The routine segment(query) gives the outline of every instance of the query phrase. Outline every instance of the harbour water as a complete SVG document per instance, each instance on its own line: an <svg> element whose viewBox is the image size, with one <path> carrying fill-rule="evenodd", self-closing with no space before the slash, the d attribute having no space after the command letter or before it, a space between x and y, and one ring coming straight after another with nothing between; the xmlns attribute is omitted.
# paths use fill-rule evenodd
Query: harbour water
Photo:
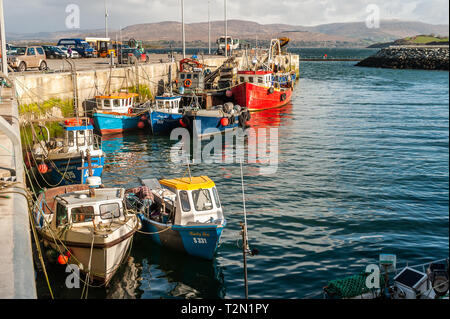
<svg viewBox="0 0 450 319"><path fill-rule="evenodd" d="M432 71L376 69L354 67L355 62L302 62L301 77L294 93L292 103L283 108L254 114L251 125L255 127L279 128L278 170L275 175L261 176L256 165L245 165L245 179L250 245L261 252L258 256L250 257L248 272L250 298L320 298L323 286L330 280L360 272L369 264L377 262L380 253L395 253L400 264L418 264L449 256L449 72ZM107 288L89 288L89 298L244 298L242 255L239 224L243 219L243 212L239 164L197 164L192 167L192 175L208 175L217 183L228 224L214 262L204 261L161 249L142 234L135 238L130 256ZM125 137L105 139L102 146L108 157L102 180L108 186L136 186L139 176L174 177L185 174L186 167L170 162L170 147L174 144L168 138L143 135L131 135ZM64 267L53 265L48 269L54 294L59 298L80 298L81 289L66 289ZM374 50L336 50L337 54L350 58L369 56ZM41 299L49 296L42 274L37 272L38 292ZM310 49L315 51L301 51L302 57L308 52L313 56L322 56L326 50Z"/></svg>

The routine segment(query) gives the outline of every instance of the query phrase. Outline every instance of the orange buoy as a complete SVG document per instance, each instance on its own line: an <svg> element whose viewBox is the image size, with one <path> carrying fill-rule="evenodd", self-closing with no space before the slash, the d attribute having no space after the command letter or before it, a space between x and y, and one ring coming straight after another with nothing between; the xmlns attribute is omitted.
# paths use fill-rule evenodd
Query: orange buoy
<svg viewBox="0 0 450 319"><path fill-rule="evenodd" d="M146 115L142 115L144 116L141 116L141 121L147 121L147 119L148 119Z"/></svg>
<svg viewBox="0 0 450 319"><path fill-rule="evenodd" d="M83 125L83 121L81 120L77 120L76 118L73 118L65 120L65 125L68 126L81 126Z"/></svg>
<svg viewBox="0 0 450 319"><path fill-rule="evenodd" d="M141 120L138 124L138 128L141 129L145 128L145 123L142 121Z"/></svg>
<svg viewBox="0 0 450 319"><path fill-rule="evenodd" d="M41 174L46 174L48 171L48 167L44 162L43 164L39 164L38 169Z"/></svg>
<svg viewBox="0 0 450 319"><path fill-rule="evenodd" d="M228 118L222 118L220 122L222 126L227 126L229 125L229 121Z"/></svg>
<svg viewBox="0 0 450 319"><path fill-rule="evenodd" d="M60 265L64 265L67 264L68 260L68 257L64 255L59 255L58 258L58 262Z"/></svg>
<svg viewBox="0 0 450 319"><path fill-rule="evenodd" d="M226 92L226 96L229 98L233 96L233 92L231 90L227 90Z"/></svg>

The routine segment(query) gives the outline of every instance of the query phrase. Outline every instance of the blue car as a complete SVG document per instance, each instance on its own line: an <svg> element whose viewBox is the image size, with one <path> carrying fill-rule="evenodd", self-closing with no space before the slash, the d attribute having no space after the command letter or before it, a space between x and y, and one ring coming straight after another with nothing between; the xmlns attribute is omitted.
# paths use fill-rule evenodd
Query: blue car
<svg viewBox="0 0 450 319"><path fill-rule="evenodd" d="M78 52L81 57L87 58L94 57L94 49L85 41L81 39L73 38L75 39L63 39L59 40L57 46L62 46L70 48L75 51Z"/></svg>

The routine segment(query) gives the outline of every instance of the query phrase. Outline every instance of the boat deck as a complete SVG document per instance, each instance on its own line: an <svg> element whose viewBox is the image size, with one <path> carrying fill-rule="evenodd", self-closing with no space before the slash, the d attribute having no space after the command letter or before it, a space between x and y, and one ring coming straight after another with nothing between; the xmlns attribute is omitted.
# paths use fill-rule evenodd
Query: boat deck
<svg viewBox="0 0 450 319"><path fill-rule="evenodd" d="M123 198L125 190L120 188L107 188L103 189L99 188L95 190L95 197L90 197L88 190L77 191L72 193L58 195L60 196L57 197L61 198L69 204L72 205L81 204L86 205L93 204L97 203L101 201L106 201L119 199Z"/></svg>

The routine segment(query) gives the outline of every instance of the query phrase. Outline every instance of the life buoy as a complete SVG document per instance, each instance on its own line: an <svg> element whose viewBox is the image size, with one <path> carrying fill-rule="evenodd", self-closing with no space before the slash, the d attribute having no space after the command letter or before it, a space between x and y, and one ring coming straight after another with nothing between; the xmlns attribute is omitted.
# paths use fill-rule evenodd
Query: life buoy
<svg viewBox="0 0 450 319"><path fill-rule="evenodd" d="M128 114L132 114L133 113L133 109L130 107L128 110Z"/></svg>
<svg viewBox="0 0 450 319"><path fill-rule="evenodd" d="M189 88L190 87L192 86L192 80L188 79L187 78L184 82L184 86Z"/></svg>

